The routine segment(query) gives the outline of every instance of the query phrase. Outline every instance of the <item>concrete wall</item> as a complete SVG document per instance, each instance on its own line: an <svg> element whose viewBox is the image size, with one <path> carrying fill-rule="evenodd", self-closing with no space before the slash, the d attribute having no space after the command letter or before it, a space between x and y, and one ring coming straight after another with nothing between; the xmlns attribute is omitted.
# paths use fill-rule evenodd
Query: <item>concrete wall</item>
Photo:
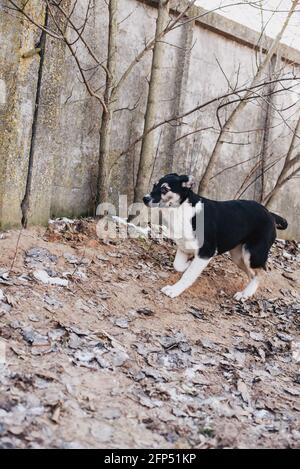
<svg viewBox="0 0 300 469"><path fill-rule="evenodd" d="M101 110L96 101L90 97L80 81L73 59L61 43L47 36L43 54L25 58L22 54L33 48L41 39L41 34L24 21L4 12L8 0L0 0L0 222L2 228L20 224L21 218L20 206L24 197L28 175L28 167L32 168L32 191L30 195L30 223L46 223L50 216L72 216L94 214ZM217 62L217 58L227 76L234 81L237 77L240 85L250 80L256 68L256 47L259 37L257 33L216 14L209 14L170 33L166 40L165 63L162 72L161 104L158 119L167 118L225 92L229 86ZM210 106L184 120L183 127L165 126L155 132L156 165L153 174L153 179L167 171L191 172L199 180L217 137L216 106ZM221 174L214 178L208 195L220 199L233 198L254 163L259 160L264 136L265 109L255 103L246 107L235 131L248 132L228 134L216 172ZM136 67L124 86L117 108L136 107L134 111L123 110L114 114L112 153L117 156L142 132L151 60L151 52ZM120 0L119 14L120 18L118 76L154 33L158 1ZM300 239L300 194L299 179L294 179L285 186L276 198L273 208L287 217L292 222L287 236ZM119 193L132 196L140 149L139 145L119 160L112 178L111 197L115 201ZM105 60L107 44L107 9L104 0L94 1L94 9L85 32L86 39L94 45L98 55ZM267 156L269 161L285 154L291 139L291 130L273 110L270 115L272 121ZM294 71L300 76L300 52L282 45L280 52L285 71ZM276 96L276 104L286 108L299 98L299 89ZM49 21L38 0L31 0L28 11L41 21ZM260 178L245 192L244 197L259 199L261 190ZM282 111L292 128L299 114L299 106ZM267 189L271 187L280 169L280 163L267 173ZM92 64L83 47L77 49L87 68ZM78 1L77 19L84 18L85 4ZM180 140L181 136L202 127L213 127ZM195 7L193 14L205 14L204 10ZM95 77L101 87L104 77L100 74ZM73 0L63 0L67 9Z"/></svg>
<svg viewBox="0 0 300 469"><path fill-rule="evenodd" d="M0 114L0 215L1 225L6 226L20 223L21 215L21 203L23 199L26 185L33 122L35 106L36 88L38 79L39 61L39 56L35 56L29 59L22 59L22 54L31 49L38 40L39 34L26 23L11 16L4 15L0 9L0 79L1 85ZM29 13L38 21L43 21L43 13L37 0L30 5Z"/></svg>

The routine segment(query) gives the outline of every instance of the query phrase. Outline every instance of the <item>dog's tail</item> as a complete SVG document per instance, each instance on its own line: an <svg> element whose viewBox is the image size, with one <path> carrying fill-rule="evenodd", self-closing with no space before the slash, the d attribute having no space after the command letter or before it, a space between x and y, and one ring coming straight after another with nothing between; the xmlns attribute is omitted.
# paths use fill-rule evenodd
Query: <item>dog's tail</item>
<svg viewBox="0 0 300 469"><path fill-rule="evenodd" d="M271 212L270 212L273 217L275 221L276 228L280 230L286 230L288 228L288 224L287 220L286 220L278 215Z"/></svg>

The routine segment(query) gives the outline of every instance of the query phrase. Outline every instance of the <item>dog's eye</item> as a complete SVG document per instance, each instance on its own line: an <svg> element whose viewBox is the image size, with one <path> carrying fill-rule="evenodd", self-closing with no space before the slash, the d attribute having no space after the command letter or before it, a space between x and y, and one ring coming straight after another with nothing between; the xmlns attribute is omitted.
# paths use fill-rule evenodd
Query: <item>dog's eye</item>
<svg viewBox="0 0 300 469"><path fill-rule="evenodd" d="M162 194L166 194L170 191L169 190L166 186L162 186L161 188L161 192Z"/></svg>

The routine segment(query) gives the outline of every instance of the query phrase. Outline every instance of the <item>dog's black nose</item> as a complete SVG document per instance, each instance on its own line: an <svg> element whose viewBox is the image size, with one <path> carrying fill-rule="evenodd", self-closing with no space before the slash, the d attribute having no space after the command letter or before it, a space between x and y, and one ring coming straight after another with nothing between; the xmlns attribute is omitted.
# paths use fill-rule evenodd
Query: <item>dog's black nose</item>
<svg viewBox="0 0 300 469"><path fill-rule="evenodd" d="M143 199L144 204L148 206L152 199L150 195L146 195Z"/></svg>

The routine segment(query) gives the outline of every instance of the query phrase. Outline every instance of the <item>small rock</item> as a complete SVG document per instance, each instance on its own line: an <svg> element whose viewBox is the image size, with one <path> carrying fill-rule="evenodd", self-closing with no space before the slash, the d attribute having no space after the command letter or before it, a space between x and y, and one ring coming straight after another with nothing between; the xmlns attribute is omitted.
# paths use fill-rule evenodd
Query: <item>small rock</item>
<svg viewBox="0 0 300 469"><path fill-rule="evenodd" d="M0 302L0 315L1 313L5 314L10 313L12 309L12 306L7 303L5 303L1 301Z"/></svg>
<svg viewBox="0 0 300 469"><path fill-rule="evenodd" d="M57 256L54 255L50 253L47 249L39 247L34 247L32 248L26 252L26 256L25 261L28 266L38 268L36 267L46 266L50 264L51 263L56 263L58 260Z"/></svg>
<svg viewBox="0 0 300 469"><path fill-rule="evenodd" d="M159 271L158 276L163 279L168 279L170 275L169 273L165 272L160 272Z"/></svg>
<svg viewBox="0 0 300 469"><path fill-rule="evenodd" d="M44 336L39 333L35 331L30 327L29 327L22 329L22 333L24 340L33 346L43 346L50 345L49 340L47 336Z"/></svg>
<svg viewBox="0 0 300 469"><path fill-rule="evenodd" d="M113 433L113 428L104 423L97 423L91 428L91 432L92 436L96 439L97 443L104 443L108 442L111 438Z"/></svg>
<svg viewBox="0 0 300 469"><path fill-rule="evenodd" d="M109 261L109 257L103 255L99 255L98 254L97 259L103 262L107 262Z"/></svg>
<svg viewBox="0 0 300 469"><path fill-rule="evenodd" d="M40 322L40 318L37 316L33 315L29 315L28 318L31 322L37 323Z"/></svg>
<svg viewBox="0 0 300 469"><path fill-rule="evenodd" d="M70 348L75 350L80 348L82 346L82 342L80 338L75 333L71 333L70 336L68 344Z"/></svg>
<svg viewBox="0 0 300 469"><path fill-rule="evenodd" d="M241 395L244 402L248 404L250 401L250 397L247 385L241 380L239 380L237 384L237 388Z"/></svg>
<svg viewBox="0 0 300 469"><path fill-rule="evenodd" d="M64 257L67 261L69 263L73 265L78 264L80 264L80 262L79 258L71 254L67 253L66 254L65 252Z"/></svg>
<svg viewBox="0 0 300 469"><path fill-rule="evenodd" d="M117 327L124 329L127 329L129 326L128 321L127 319L119 318L115 320L114 323Z"/></svg>
<svg viewBox="0 0 300 469"><path fill-rule="evenodd" d="M129 357L126 352L125 352L121 350L113 350L109 355L110 360L113 366L117 367L121 367L122 366L128 361Z"/></svg>
<svg viewBox="0 0 300 469"><path fill-rule="evenodd" d="M107 360L101 356L100 355L96 355L96 357L95 357L98 364L101 368L106 369L110 368L110 364L108 360Z"/></svg>
<svg viewBox="0 0 300 469"><path fill-rule="evenodd" d="M126 281L127 279L126 275L121 273L118 275L118 280L122 281Z"/></svg>
<svg viewBox="0 0 300 469"><path fill-rule="evenodd" d="M95 357L94 353L85 351L77 351L74 356L75 356L76 360L80 361L78 362L88 363L92 361Z"/></svg>
<svg viewBox="0 0 300 469"><path fill-rule="evenodd" d="M138 309L137 312L138 314L146 316L154 316L155 314L151 309L147 308L140 308L142 309Z"/></svg>
<svg viewBox="0 0 300 469"><path fill-rule="evenodd" d="M116 420L120 418L121 417L121 413L119 409L115 408L108 408L110 409L106 409L103 414L103 417L108 420Z"/></svg>
<svg viewBox="0 0 300 469"><path fill-rule="evenodd" d="M252 332L250 332L250 337L255 341L260 342L264 341L264 337L262 333Z"/></svg>
<svg viewBox="0 0 300 469"><path fill-rule="evenodd" d="M45 284L51 285L55 285L65 287L67 287L69 283L68 280L63 279L56 277L50 277L46 271L42 270L38 270L33 273L34 278L39 281Z"/></svg>
<svg viewBox="0 0 300 469"><path fill-rule="evenodd" d="M191 306L189 310L187 312L194 316L195 318L199 319L203 319L204 315L203 310L201 310L193 306Z"/></svg>
<svg viewBox="0 0 300 469"><path fill-rule="evenodd" d="M46 295L44 299L45 303L46 303L50 306L51 306L56 309L57 308L61 308L63 307L62 303L54 298L47 295Z"/></svg>
<svg viewBox="0 0 300 469"><path fill-rule="evenodd" d="M291 388L285 388L285 392L291 395L291 396L298 397L300 396L300 391L299 389Z"/></svg>
<svg viewBox="0 0 300 469"><path fill-rule="evenodd" d="M284 333L278 332L277 335L278 338L284 342L285 342L289 343L293 341L293 337L292 337L289 335Z"/></svg>

